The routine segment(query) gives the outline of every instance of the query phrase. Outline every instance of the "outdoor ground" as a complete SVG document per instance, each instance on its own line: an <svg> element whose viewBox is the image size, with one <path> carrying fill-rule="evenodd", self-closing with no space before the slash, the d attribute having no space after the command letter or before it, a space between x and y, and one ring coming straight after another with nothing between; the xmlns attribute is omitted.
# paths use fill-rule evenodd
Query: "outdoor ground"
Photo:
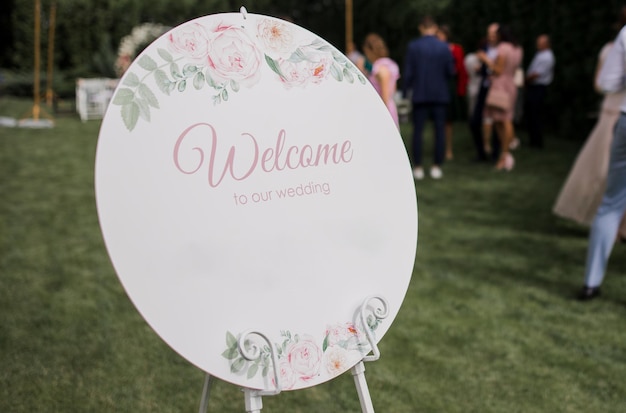
<svg viewBox="0 0 626 413"><path fill-rule="evenodd" d="M366 376L376 412L443 412L447 413L526 412L626 412L626 244L615 245L601 299L583 304L572 298L581 285L588 229L552 216L551 206L587 131L577 139L549 136L544 151L532 151L523 145L516 153L517 167L510 173L495 172L491 165L471 163L472 147L466 125L455 124L455 159L445 165L443 181L418 181L419 235L415 269L405 302L387 335L380 341L381 359L366 365ZM93 173L99 121L81 123L72 112L58 115L54 129L0 128L0 412L197 412L204 374L170 349L143 320L125 294L110 263L101 237L94 200ZM317 387L264 398L264 412L360 412L360 407L350 373ZM208 412L245 412L243 396L238 387L219 381L212 388ZM0 116L24 117L32 106L29 101L0 97ZM408 137L409 125L403 125L403 135Z"/></svg>

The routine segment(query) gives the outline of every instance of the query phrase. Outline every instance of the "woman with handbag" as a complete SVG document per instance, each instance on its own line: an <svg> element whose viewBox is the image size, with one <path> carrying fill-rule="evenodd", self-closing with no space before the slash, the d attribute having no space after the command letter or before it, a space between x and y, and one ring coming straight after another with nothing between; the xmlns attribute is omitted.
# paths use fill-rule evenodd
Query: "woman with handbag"
<svg viewBox="0 0 626 413"><path fill-rule="evenodd" d="M510 171L514 165L514 160L510 152L510 144L514 137L514 129L513 122L517 90L514 79L516 70L521 66L523 51L517 42L508 26L500 26L498 30L499 42L497 48L497 55L496 59L491 59L484 53L479 52L479 58L488 68L491 72L491 83L486 100L484 116L487 122L491 121L496 129L501 143L501 153L496 166L496 170L505 170Z"/></svg>

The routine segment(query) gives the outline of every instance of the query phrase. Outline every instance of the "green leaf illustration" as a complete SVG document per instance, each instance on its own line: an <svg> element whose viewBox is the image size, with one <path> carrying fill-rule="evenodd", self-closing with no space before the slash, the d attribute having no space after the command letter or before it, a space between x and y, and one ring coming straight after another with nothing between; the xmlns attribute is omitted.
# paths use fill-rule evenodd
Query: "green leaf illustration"
<svg viewBox="0 0 626 413"><path fill-rule="evenodd" d="M315 38L311 44L312 47L318 48L324 45L326 43L319 38Z"/></svg>
<svg viewBox="0 0 626 413"><path fill-rule="evenodd" d="M294 63L298 63L307 60L307 56L304 53L299 47L298 49L297 48L292 54L288 60L289 61Z"/></svg>
<svg viewBox="0 0 626 413"><path fill-rule="evenodd" d="M134 87L138 86L140 84L140 80L138 76L131 72L129 72L126 76L123 82L123 84L127 86Z"/></svg>
<svg viewBox="0 0 626 413"><path fill-rule="evenodd" d="M224 101L228 101L229 95L227 89L222 89L221 96L222 100Z"/></svg>
<svg viewBox="0 0 626 413"><path fill-rule="evenodd" d="M138 61L139 66L148 71L153 71L157 69L158 67L157 63L150 57L147 55L143 55Z"/></svg>
<svg viewBox="0 0 626 413"><path fill-rule="evenodd" d="M139 113L140 109L136 102L133 101L123 105L121 109L122 117L125 125L129 131L132 131L136 125L139 117Z"/></svg>
<svg viewBox="0 0 626 413"><path fill-rule="evenodd" d="M249 368L247 372L247 378L249 379L253 378L256 374L258 370L258 363L253 363Z"/></svg>
<svg viewBox="0 0 626 413"><path fill-rule="evenodd" d="M227 331L226 336L226 341L227 347L232 348L237 346L237 340L236 338L231 332Z"/></svg>
<svg viewBox="0 0 626 413"><path fill-rule="evenodd" d="M138 92L140 97L144 99L147 103L149 105L153 107L158 109L159 108L159 104L157 99L153 92L148 88L145 84L141 83L138 88Z"/></svg>
<svg viewBox="0 0 626 413"><path fill-rule="evenodd" d="M213 80L209 73L209 69L207 67L207 69L205 72L205 77L207 84L211 87L216 89L218 87L217 83Z"/></svg>
<svg viewBox="0 0 626 413"><path fill-rule="evenodd" d="M198 71L198 67L196 65L190 64L186 64L183 68L183 76L188 77L192 75Z"/></svg>
<svg viewBox="0 0 626 413"><path fill-rule="evenodd" d="M283 80L285 77L282 73L277 62L274 59L267 55L265 55L265 59L270 69L280 76Z"/></svg>
<svg viewBox="0 0 626 413"><path fill-rule="evenodd" d="M332 55L334 60L343 65L348 64L348 60L344 55L333 49L331 52Z"/></svg>
<svg viewBox="0 0 626 413"><path fill-rule="evenodd" d="M240 86L239 83L234 80L231 79L230 81L230 85L232 89L234 92L238 92L240 90Z"/></svg>
<svg viewBox="0 0 626 413"><path fill-rule="evenodd" d="M328 346L328 341L329 335L327 334L324 339L322 345L322 351L325 352L327 350Z"/></svg>
<svg viewBox="0 0 626 413"><path fill-rule="evenodd" d="M213 103L215 105L220 104L221 102L221 97L218 93L218 95L216 95L212 97Z"/></svg>
<svg viewBox="0 0 626 413"><path fill-rule="evenodd" d="M139 114L141 118L149 122L151 120L150 111L150 107L146 101L147 100L139 98L135 100L139 108Z"/></svg>
<svg viewBox="0 0 626 413"><path fill-rule="evenodd" d="M343 79L343 72L339 66L338 64L334 63L331 66L330 71L332 76L338 81L342 81Z"/></svg>
<svg viewBox="0 0 626 413"><path fill-rule="evenodd" d="M193 84L196 90L199 90L203 88L205 80L205 78L204 74L200 71L198 71L195 75L193 80Z"/></svg>
<svg viewBox="0 0 626 413"><path fill-rule="evenodd" d="M127 88L122 88L117 91L117 92L112 102L113 104L118 105L124 105L128 104L134 100L134 93L131 89Z"/></svg>
<svg viewBox="0 0 626 413"><path fill-rule="evenodd" d="M167 62L170 63L174 60L172 56L167 50L160 48L158 48L157 51L160 56Z"/></svg>
<svg viewBox="0 0 626 413"><path fill-rule="evenodd" d="M235 348L231 347L224 351L222 354L223 357L229 360L233 360L239 356L239 351L238 353L236 346Z"/></svg>
<svg viewBox="0 0 626 413"><path fill-rule="evenodd" d="M380 323L380 320L372 315L369 315L367 318L366 322L368 326L369 326L371 330L376 330Z"/></svg>
<svg viewBox="0 0 626 413"><path fill-rule="evenodd" d="M171 90L170 84L172 83L165 72L163 70L159 69L154 72L154 74L156 83L158 87L161 91L167 95L169 95Z"/></svg>
<svg viewBox="0 0 626 413"><path fill-rule="evenodd" d="M170 73L174 79L182 79L183 77L183 75L181 74L179 66L175 63L171 63L170 66Z"/></svg>
<svg viewBox="0 0 626 413"><path fill-rule="evenodd" d="M238 373L242 371L245 366L246 362L246 360L240 357L233 361L231 365L230 364L230 369L232 373Z"/></svg>
<svg viewBox="0 0 626 413"><path fill-rule="evenodd" d="M344 68L343 71L343 75L346 80L351 84L354 83L354 77L350 70L346 68Z"/></svg>
<svg viewBox="0 0 626 413"><path fill-rule="evenodd" d="M184 92L186 88L186 79L185 81L184 79L177 83L177 88L179 92Z"/></svg>

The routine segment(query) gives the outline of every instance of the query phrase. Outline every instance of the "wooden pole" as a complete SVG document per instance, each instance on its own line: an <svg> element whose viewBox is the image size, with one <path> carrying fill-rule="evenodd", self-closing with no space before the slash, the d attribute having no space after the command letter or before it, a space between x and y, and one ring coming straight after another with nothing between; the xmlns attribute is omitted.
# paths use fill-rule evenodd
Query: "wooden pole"
<svg viewBox="0 0 626 413"><path fill-rule="evenodd" d="M33 68L34 76L33 95L34 103L31 111L32 119L37 125L45 125L45 127L52 124L49 122L45 122L39 123L40 115L43 115L50 120L53 120L51 116L46 113L40 106L41 99L40 84L40 75L41 65L40 46L41 24L41 5L40 0L35 0L34 9L34 70ZM29 120L25 118L24 121Z"/></svg>
<svg viewBox="0 0 626 413"><path fill-rule="evenodd" d="M353 0L345 0L345 37L346 45L345 50L349 52L352 48L353 40Z"/></svg>
<svg viewBox="0 0 626 413"><path fill-rule="evenodd" d="M47 105L51 107L53 103L54 94L52 86L53 75L54 53L54 40L55 32L56 10L56 1L52 1L50 12L48 48L47 75L46 101Z"/></svg>
<svg viewBox="0 0 626 413"><path fill-rule="evenodd" d="M35 0L34 19L34 96L33 117L35 120L39 120L40 108L40 19L41 7L40 0Z"/></svg>

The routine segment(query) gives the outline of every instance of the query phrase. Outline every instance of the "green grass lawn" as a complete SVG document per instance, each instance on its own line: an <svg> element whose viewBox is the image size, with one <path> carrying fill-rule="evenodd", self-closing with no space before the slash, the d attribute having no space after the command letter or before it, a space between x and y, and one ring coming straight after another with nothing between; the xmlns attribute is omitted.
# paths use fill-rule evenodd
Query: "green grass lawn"
<svg viewBox="0 0 626 413"><path fill-rule="evenodd" d="M582 281L588 229L552 216L551 207L581 142L549 136L545 151L533 151L523 146L515 152L517 166L511 173L495 172L492 165L471 163L473 151L466 125L455 124L455 159L445 165L443 181L418 181L419 237L414 273L404 304L388 334L380 341L381 360L366 365L369 388L377 412L547 412L626 412L626 244L615 245L601 299L584 304L572 299ZM0 412L197 412L204 374L170 349L143 320L125 294L108 259L99 228L94 199L94 158L100 122L81 123L74 114L58 115L54 129L0 128ZM350 373L317 387L263 398L265 412L360 412L360 407ZM243 395L237 387L217 380L212 389L208 412L244 412ZM29 111L30 102L2 97L0 101L0 116L20 117ZM404 124L403 133L407 138L410 128Z"/></svg>

